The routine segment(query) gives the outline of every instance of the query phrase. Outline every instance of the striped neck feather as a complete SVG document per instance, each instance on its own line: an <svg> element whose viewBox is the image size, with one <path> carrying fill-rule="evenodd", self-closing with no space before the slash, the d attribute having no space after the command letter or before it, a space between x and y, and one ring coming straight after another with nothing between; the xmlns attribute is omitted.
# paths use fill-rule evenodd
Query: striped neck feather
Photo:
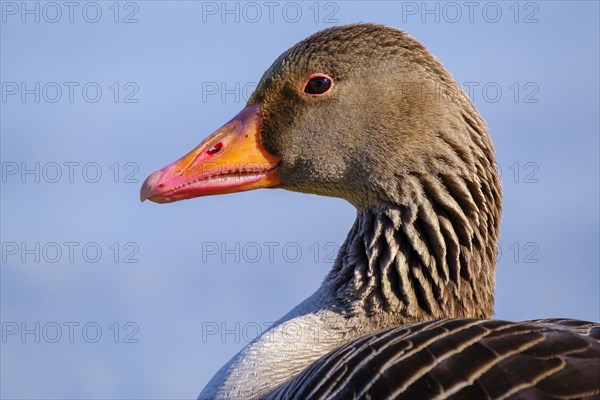
<svg viewBox="0 0 600 400"><path fill-rule="evenodd" d="M388 204L378 209L359 211L355 222L325 283L349 314L361 314L378 322L373 324L381 327L394 326L400 324L447 317L488 318L493 314L493 298L497 249L497 220L481 210L470 190L474 185L459 181L454 177L429 178L411 182L421 191L415 201L402 205ZM412 183L407 181L403 184L407 186Z"/></svg>

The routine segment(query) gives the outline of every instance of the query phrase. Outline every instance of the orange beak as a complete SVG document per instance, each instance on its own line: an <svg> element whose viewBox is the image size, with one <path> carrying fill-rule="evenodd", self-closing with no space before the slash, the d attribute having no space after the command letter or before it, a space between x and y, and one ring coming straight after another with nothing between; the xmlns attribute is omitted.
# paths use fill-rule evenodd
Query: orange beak
<svg viewBox="0 0 600 400"><path fill-rule="evenodd" d="M245 108L230 121L213 133L189 153L177 161L150 175L141 186L140 201L148 199L158 203L165 203L202 196L231 193L276 186L281 183L277 176L276 171L280 158L270 154L263 147L260 137L260 131L262 115L262 104L255 104Z"/></svg>

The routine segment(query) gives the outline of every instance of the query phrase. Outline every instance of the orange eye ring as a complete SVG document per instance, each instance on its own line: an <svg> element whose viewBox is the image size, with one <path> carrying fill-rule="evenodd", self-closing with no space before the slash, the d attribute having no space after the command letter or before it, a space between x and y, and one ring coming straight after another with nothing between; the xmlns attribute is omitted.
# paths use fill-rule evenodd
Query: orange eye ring
<svg viewBox="0 0 600 400"><path fill-rule="evenodd" d="M325 74L321 73L314 73L309 76L305 81L302 86L302 92L307 95L314 97L323 96L331 92L334 84L333 79L329 76Z"/></svg>

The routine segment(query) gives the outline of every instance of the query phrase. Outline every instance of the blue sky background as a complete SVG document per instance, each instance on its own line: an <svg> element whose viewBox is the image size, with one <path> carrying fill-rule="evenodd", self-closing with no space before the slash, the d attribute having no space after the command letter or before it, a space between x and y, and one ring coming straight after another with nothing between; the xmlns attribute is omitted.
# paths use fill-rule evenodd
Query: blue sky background
<svg viewBox="0 0 600 400"><path fill-rule="evenodd" d="M501 255L497 268L496 317L517 320L558 316L600 321L599 228L599 2L481 2L471 10L462 3L427 3L427 14L422 2L274 2L272 16L266 3L226 3L231 13L224 13L223 3L183 1L76 2L70 22L69 7L42 2L1 2L1 150L2 172L1 211L1 398L6 399L193 399L219 367L251 339L317 288L353 221L356 211L342 200L270 190L204 198L167 205L138 202L139 187L146 175L180 157L239 111L264 71L282 51L306 36L331 25L355 22L376 22L404 29L425 44L469 93L489 125L503 176L505 200L501 234ZM24 14L22 3L40 14Z"/></svg>

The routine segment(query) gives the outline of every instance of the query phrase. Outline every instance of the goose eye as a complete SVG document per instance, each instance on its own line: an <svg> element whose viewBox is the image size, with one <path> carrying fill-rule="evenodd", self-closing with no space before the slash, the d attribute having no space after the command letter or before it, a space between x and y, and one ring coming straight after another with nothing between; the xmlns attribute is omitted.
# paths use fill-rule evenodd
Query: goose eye
<svg viewBox="0 0 600 400"><path fill-rule="evenodd" d="M333 80L328 76L324 74L313 74L307 78L303 86L303 92L311 96L318 96L326 94L330 91L333 85Z"/></svg>

